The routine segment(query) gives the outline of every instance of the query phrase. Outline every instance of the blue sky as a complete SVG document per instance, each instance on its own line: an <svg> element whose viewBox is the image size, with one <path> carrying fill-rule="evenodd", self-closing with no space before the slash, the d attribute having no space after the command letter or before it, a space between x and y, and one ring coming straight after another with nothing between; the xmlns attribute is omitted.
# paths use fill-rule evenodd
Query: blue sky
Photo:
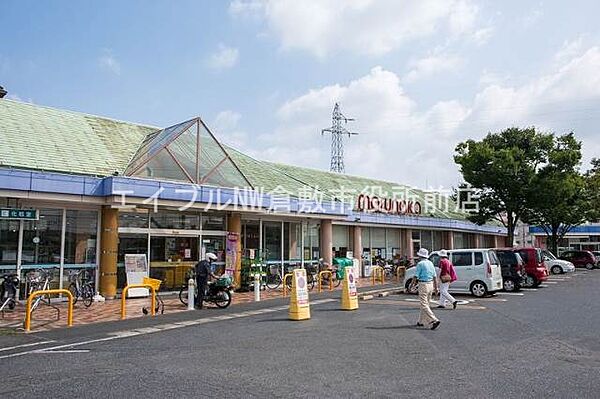
<svg viewBox="0 0 600 399"><path fill-rule="evenodd" d="M257 158L327 169L329 164L329 138L320 136L320 129L329 126L334 101L340 101L344 113L357 119L349 128L362 133L346 142L346 169L349 173L423 186L451 186L460 179L451 158L456 143L513 125L534 126L560 133L573 130L584 143L585 162L600 153L600 32L597 21L600 5L597 1L437 1L356 0L250 1L17 1L5 0L0 3L0 82L12 99L164 127L200 115L220 139Z"/></svg>

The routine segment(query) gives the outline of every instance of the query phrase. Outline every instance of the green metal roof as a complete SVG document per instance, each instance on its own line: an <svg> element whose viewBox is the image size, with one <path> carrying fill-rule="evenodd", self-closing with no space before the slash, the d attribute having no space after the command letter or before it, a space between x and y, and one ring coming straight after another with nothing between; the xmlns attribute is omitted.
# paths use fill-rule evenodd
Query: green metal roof
<svg viewBox="0 0 600 399"><path fill-rule="evenodd" d="M0 166L5 166L99 176L108 176L116 172L123 173L142 144L152 139L161 129L154 127L119 121L106 118L4 99L0 99ZM293 196L298 196L299 192L318 192L324 200L332 200L345 190L348 196L355 195L373 187L381 188L381 192L371 193L390 198L396 193L407 191L424 204L426 192L395 183L258 160L230 147L223 146L234 162L254 188L262 189L267 193L281 188ZM450 203L450 211L437 210L428 216L457 219L465 219L465 213L453 211L455 203Z"/></svg>
<svg viewBox="0 0 600 399"><path fill-rule="evenodd" d="M102 176L112 175L116 171L123 171L143 139L158 128L129 123L70 111L56 109L4 99L0 99L0 166L8 166L32 169Z"/></svg>

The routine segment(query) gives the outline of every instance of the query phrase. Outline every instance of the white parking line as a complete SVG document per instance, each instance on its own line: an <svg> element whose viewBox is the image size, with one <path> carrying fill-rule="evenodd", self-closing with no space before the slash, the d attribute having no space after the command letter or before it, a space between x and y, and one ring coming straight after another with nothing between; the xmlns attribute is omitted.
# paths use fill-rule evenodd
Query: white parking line
<svg viewBox="0 0 600 399"><path fill-rule="evenodd" d="M249 312L237 313L193 320L166 324L111 333L106 337L84 341L64 344L52 347L21 352L0 356L1 359L16 357L29 354L48 353L60 353L60 350L95 343L136 336L159 332L166 330L214 322L236 318L247 317L256 314L254 310ZM55 341L43 341L38 343L26 344L13 347L2 348L2 350L8 350L37 345L44 343L50 343ZM311 302L311 305L317 305L337 301L337 299L330 298ZM268 310L271 312L287 310L289 306L280 306L262 310ZM71 349L67 349L61 352L67 353L76 351ZM81 349L79 352L85 351ZM259 313L266 313L262 311Z"/></svg>
<svg viewBox="0 0 600 399"><path fill-rule="evenodd" d="M535 288L522 287L523 290L532 291L536 291L539 289Z"/></svg>
<svg viewBox="0 0 600 399"><path fill-rule="evenodd" d="M545 284L558 284L558 281L547 281L545 282L543 283Z"/></svg>
<svg viewBox="0 0 600 399"><path fill-rule="evenodd" d="M0 348L0 352L3 351L8 351L21 348L35 346L49 343L56 342L52 340L47 340L49 341L42 341L31 343L13 346L11 347L6 347Z"/></svg>
<svg viewBox="0 0 600 399"><path fill-rule="evenodd" d="M524 293L510 292L497 292L496 295L500 295L517 296L522 296L526 295Z"/></svg>

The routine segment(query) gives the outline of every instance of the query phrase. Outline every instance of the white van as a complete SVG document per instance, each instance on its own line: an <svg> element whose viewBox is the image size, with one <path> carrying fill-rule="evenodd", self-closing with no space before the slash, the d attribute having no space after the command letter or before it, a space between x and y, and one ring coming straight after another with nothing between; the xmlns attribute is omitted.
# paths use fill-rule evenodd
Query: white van
<svg viewBox="0 0 600 399"><path fill-rule="evenodd" d="M500 264L495 252L491 249L458 249L454 250L448 250L449 258L454 266L458 280L454 282L450 285L450 293L470 293L477 297L482 297L488 294L502 289L503 284ZM415 274L415 266L406 270L404 283L407 292L412 293L416 293L416 287L410 284L412 278ZM438 252L434 250L431 254L429 259L438 267L440 258Z"/></svg>

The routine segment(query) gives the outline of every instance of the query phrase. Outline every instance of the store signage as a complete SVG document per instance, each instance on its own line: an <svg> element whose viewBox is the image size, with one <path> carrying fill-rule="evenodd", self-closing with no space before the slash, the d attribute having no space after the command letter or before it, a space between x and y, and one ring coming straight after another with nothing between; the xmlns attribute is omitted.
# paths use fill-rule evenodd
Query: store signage
<svg viewBox="0 0 600 399"><path fill-rule="evenodd" d="M395 199L383 198L375 196L371 196L364 194L360 194L357 199L356 206L356 210L364 212L376 212L395 215L419 215L422 211L421 205L419 201L411 201Z"/></svg>
<svg viewBox="0 0 600 399"><path fill-rule="evenodd" d="M5 208L0 208L0 219L26 220L38 220L39 216L38 211L34 209L27 209Z"/></svg>

